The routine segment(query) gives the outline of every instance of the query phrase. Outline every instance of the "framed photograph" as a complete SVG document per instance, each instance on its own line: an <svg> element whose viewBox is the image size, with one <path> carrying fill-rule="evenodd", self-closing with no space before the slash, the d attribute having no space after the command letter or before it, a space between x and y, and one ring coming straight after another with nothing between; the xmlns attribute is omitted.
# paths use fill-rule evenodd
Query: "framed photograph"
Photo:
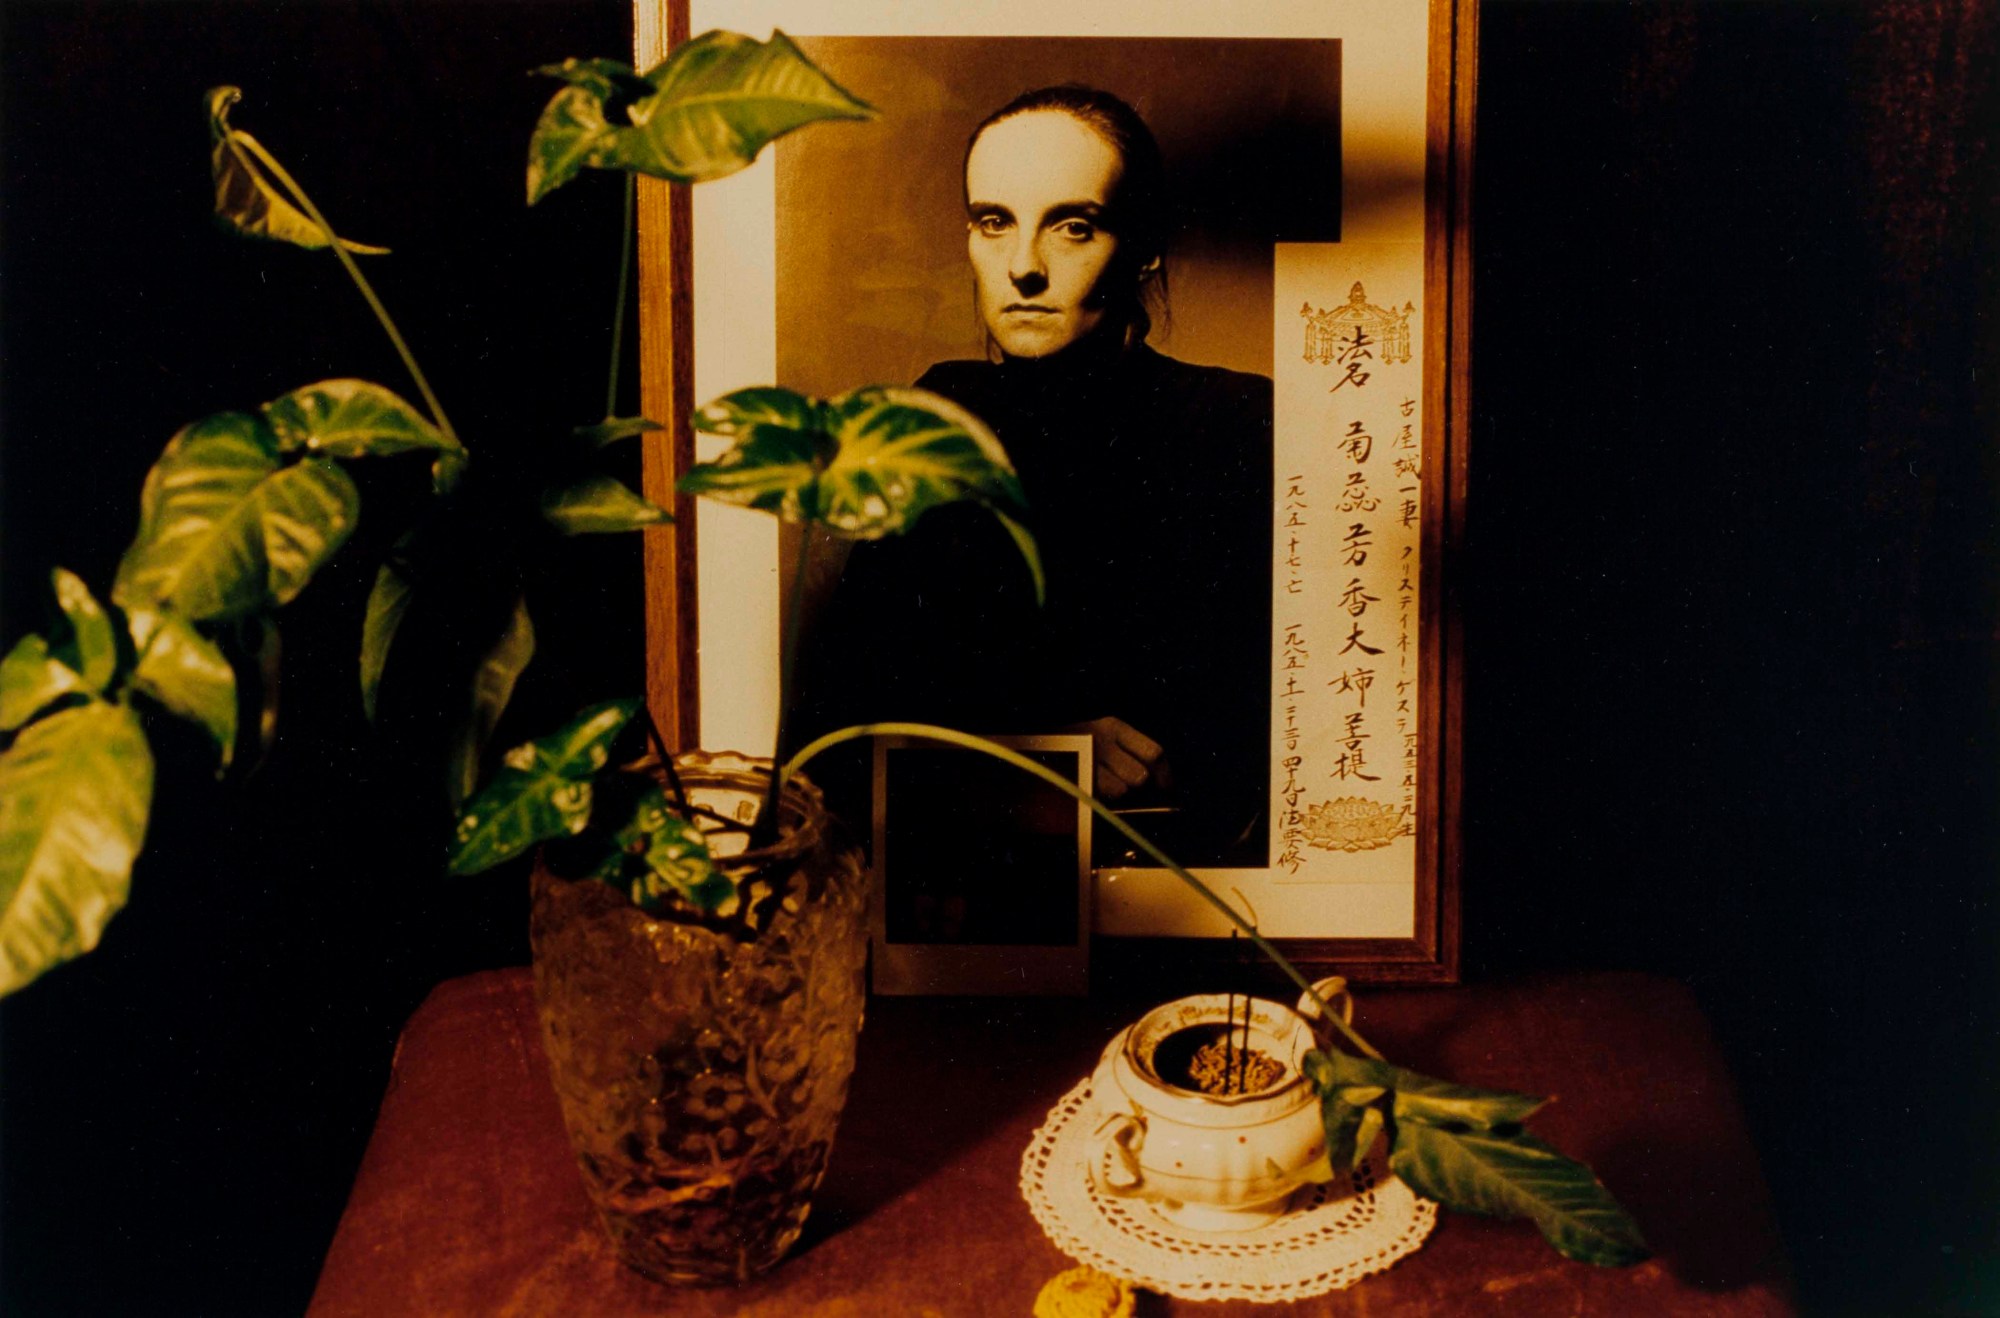
<svg viewBox="0 0 2000 1318"><path fill-rule="evenodd" d="M1019 470L1049 575L1046 606L1025 608L1020 563L963 518L812 561L809 605L827 721L911 717L987 734L1089 737L1100 797L1241 909L1305 969L1377 982L1450 982L1458 960L1460 639L1452 566L1461 541L1466 455L1470 140L1475 39L1471 0L1258 0L1226 5L1165 0L910 5L885 0L638 0L638 65L646 68L692 31L784 32L839 84L881 111L875 122L817 125L778 141L751 170L693 189L642 184L640 238L644 410L672 427L648 440L648 494L666 502L676 473L708 454L685 424L692 407L732 389L770 382L824 397L872 383L930 388L987 420ZM802 547L764 515L680 500L674 528L648 534L649 694L661 725L685 744L768 753L775 727L782 576ZM1199 981L1211 968L1246 958L1220 913L1102 827L1095 832L1093 961L1101 975Z"/></svg>
<svg viewBox="0 0 2000 1318"><path fill-rule="evenodd" d="M873 740L872 912L871 989L882 994L1085 994L1089 986L1092 813L1082 803L1009 765L973 752L897 737ZM1004 744L1089 791L1092 743L1087 735L1006 738Z"/></svg>

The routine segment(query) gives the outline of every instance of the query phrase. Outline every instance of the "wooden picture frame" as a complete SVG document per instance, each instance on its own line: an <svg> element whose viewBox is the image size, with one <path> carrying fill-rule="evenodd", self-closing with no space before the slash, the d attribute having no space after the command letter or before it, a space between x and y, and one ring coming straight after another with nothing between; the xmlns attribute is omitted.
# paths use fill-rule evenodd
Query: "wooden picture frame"
<svg viewBox="0 0 2000 1318"><path fill-rule="evenodd" d="M827 52L862 52L879 72L905 53L978 41L1024 70L1074 66L1081 43L1182 43L1174 57L1151 60L1147 84L1217 60L1186 58L1200 41L1255 61L1262 41L1280 62L1297 54L1288 41L1337 46L1336 241L1272 235L1268 323L1276 398L1269 866L1197 870L1309 972L1383 983L1454 983L1459 959L1461 621L1454 561L1463 543L1469 403L1470 191L1477 13L1473 0L1376 0L1340 6L1297 0L1230 5L1110 0L1086 14L1055 2L927 7L920 18L889 0L637 0L635 64L649 68L692 31L724 26L761 38L780 27L852 91L893 113L898 83L856 82ZM676 744L768 752L775 705L776 603L764 615L743 603L765 588L774 601L779 533L766 517L674 498L673 480L698 457L688 415L705 399L752 382L831 392L779 370L778 304L802 297L777 272L811 244L779 241L778 158L790 150L846 149L881 125L821 125L784 140L746 173L695 190L640 180L639 219L642 408L668 428L647 437L645 491L679 520L646 533L648 697L663 733ZM1098 873L1093 971L1100 981L1199 985L1229 965L1255 960L1227 938L1227 923L1164 871L1110 866ZM1384 545L1367 577L1337 563L1347 528L1365 523ZM938 114L938 74L906 84L926 115ZM1335 667L1345 651L1377 661L1375 706L1354 662ZM1352 401L1397 395L1402 417ZM751 583L703 581L727 561ZM923 363L900 378L846 378L845 385L910 382ZM1340 610L1341 601L1377 610L1365 620ZM1286 593L1310 603L1297 618L1286 612ZM1373 499L1376 524L1352 520Z"/></svg>

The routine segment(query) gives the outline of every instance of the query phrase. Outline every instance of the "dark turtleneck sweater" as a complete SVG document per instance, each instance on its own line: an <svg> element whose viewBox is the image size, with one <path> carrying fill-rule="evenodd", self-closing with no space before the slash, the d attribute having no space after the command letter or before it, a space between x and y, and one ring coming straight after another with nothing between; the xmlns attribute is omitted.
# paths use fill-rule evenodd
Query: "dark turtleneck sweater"
<svg viewBox="0 0 2000 1318"><path fill-rule="evenodd" d="M989 511L969 503L931 510L905 535L856 545L802 668L801 733L884 717L928 721L991 735L1045 733L1099 717L1119 718L1163 745L1174 779L1170 794L1147 786L1119 805L1176 805L1179 815L1145 817L1139 825L1185 864L1267 865L1271 638L1272 394L1265 377L1178 362L1141 345L1131 349L1076 348L1051 358L940 362L916 382L968 408L993 427L1019 473L1047 576L1046 605L1038 610L1023 560Z"/></svg>

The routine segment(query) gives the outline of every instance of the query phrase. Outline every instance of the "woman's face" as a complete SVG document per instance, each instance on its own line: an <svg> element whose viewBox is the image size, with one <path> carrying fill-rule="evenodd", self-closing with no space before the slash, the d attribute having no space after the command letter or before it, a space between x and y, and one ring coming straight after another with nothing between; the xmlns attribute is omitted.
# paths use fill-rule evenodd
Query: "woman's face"
<svg viewBox="0 0 2000 1318"><path fill-rule="evenodd" d="M1119 246L1118 238L1104 227L1123 165L1114 147L1090 127L1060 110L1035 110L1012 116L986 128L974 142L966 162L968 245L982 321L1004 353L1032 359L1056 353L1092 333L1104 320L1107 301L1106 277Z"/></svg>

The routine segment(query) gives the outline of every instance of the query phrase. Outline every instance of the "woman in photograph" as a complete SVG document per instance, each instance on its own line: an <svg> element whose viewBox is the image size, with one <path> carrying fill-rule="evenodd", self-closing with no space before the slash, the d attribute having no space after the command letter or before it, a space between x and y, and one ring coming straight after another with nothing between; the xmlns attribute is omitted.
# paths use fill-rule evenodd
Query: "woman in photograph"
<svg viewBox="0 0 2000 1318"><path fill-rule="evenodd" d="M1187 864L1265 866L1270 743L1271 383L1264 377L1176 361L1147 345L1156 316L1166 312L1169 205L1160 151L1142 117L1120 98L1090 87L1058 86L1027 92L987 117L970 136L963 165L968 251L988 359L937 363L915 383L966 407L993 427L1019 471L1046 570L1046 604L1039 608L1019 556L989 513L963 505L931 511L906 535L856 546L819 628L807 720L827 727L864 718L911 717L993 734L1088 732L1093 739L1096 793Z"/></svg>

